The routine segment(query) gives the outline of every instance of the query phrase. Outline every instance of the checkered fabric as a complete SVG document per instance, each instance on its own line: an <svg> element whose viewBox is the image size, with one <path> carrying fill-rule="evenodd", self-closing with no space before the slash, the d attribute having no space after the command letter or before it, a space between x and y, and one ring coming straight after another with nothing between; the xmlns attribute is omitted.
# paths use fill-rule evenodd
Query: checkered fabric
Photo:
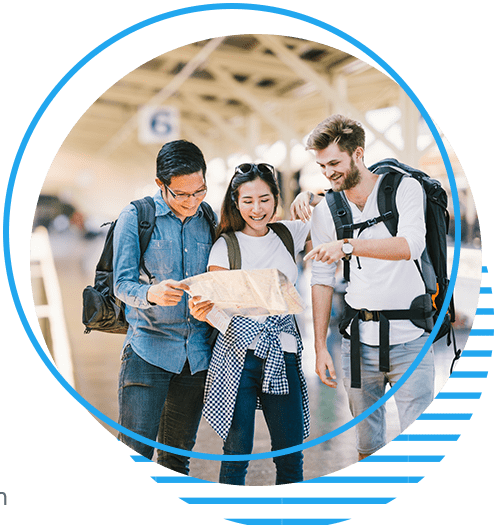
<svg viewBox="0 0 498 532"><path fill-rule="evenodd" d="M285 363L279 333L284 332L295 335L298 349L297 356L299 376L301 385L304 419L304 438L309 436L310 428L309 402L306 383L301 364L302 343L291 315L269 316L263 323L240 316L233 317L225 334L218 334L206 380L205 401L203 412L204 417L223 440L227 438L232 421L238 389L248 347L260 332L254 355L266 360L261 392L276 395L282 395L290 393L285 368ZM261 409L259 398L256 408Z"/></svg>

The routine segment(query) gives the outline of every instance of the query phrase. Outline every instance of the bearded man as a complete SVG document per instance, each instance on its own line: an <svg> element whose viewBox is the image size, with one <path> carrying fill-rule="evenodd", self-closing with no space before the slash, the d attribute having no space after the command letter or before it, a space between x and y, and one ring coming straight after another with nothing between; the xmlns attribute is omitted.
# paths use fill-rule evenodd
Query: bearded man
<svg viewBox="0 0 498 532"><path fill-rule="evenodd" d="M313 249L304 259L312 261L312 295L316 372L324 384L333 388L338 385L334 364L326 342L338 261L344 258L349 280L345 297L346 311L340 327L344 337L341 350L344 381L352 414L355 418L384 396L386 384L394 385L410 366L423 347L429 333L410 319L400 319L394 311L412 308L414 301L425 293L425 286L415 261L421 257L425 247L424 191L415 179L403 178L396 192L396 203L399 217L397 234L393 237L379 218L377 199L379 186L384 176L369 171L364 162L365 131L360 123L340 115L333 115L319 124L309 136L306 148L314 152L316 161L335 192L341 192L345 207L350 210L355 230L352 237L338 240L333 214L334 207L327 201L321 201L313 211L311 232ZM416 419L434 399L434 357L432 346L420 364L394 396L402 431ZM386 444L385 406L383 405L356 425L358 457L362 460ZM388 346L382 347L382 328L386 322L388 316Z"/></svg>

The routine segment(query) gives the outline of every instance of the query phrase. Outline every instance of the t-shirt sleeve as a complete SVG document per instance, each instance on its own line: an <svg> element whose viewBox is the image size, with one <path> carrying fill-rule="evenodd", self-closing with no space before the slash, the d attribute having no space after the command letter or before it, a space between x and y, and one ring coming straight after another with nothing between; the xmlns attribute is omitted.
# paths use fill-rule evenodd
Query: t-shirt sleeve
<svg viewBox="0 0 498 532"><path fill-rule="evenodd" d="M295 254L296 255L304 249L307 237L309 235L311 227L311 221L308 222L304 222L300 220L285 220L281 222L287 227L291 233L294 242L294 246Z"/></svg>
<svg viewBox="0 0 498 532"><path fill-rule="evenodd" d="M211 249L208 262L208 266L216 266L224 268L229 269L228 248L225 239L221 236L214 244Z"/></svg>

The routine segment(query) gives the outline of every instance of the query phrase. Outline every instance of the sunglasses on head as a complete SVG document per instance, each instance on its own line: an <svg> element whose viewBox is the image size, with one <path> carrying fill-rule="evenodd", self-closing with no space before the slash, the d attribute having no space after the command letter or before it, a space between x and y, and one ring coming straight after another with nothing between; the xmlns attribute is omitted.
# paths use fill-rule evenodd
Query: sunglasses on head
<svg viewBox="0 0 498 532"><path fill-rule="evenodd" d="M265 163L257 163L259 164L251 163L243 163L235 168L235 174L249 174L255 171L261 174L269 174L274 175L274 168L272 165Z"/></svg>

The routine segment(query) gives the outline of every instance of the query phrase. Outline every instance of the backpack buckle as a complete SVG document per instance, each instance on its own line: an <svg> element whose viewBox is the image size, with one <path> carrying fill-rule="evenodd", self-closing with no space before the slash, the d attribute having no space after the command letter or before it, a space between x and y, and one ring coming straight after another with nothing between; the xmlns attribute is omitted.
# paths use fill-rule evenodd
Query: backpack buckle
<svg viewBox="0 0 498 532"><path fill-rule="evenodd" d="M360 313L360 318L364 321L379 321L380 317L380 312L378 311L370 311L366 309L362 309L358 312Z"/></svg>

